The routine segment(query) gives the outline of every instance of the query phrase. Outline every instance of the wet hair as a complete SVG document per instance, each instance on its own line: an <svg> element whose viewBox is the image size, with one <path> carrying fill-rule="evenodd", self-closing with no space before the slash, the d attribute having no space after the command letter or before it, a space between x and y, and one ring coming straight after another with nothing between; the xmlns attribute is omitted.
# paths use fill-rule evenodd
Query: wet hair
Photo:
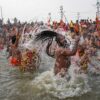
<svg viewBox="0 0 100 100"><path fill-rule="evenodd" d="M67 44L66 38L64 42L65 43L61 43L61 39L62 37L65 38L64 36L60 34L53 31L47 30L41 32L35 36L35 41L43 40L42 41L42 43L49 39L51 39L55 38L55 40L59 46L63 47L67 47L68 43Z"/></svg>
<svg viewBox="0 0 100 100"><path fill-rule="evenodd" d="M11 41L12 39L12 44L15 44L16 40L16 36L12 36Z"/></svg>

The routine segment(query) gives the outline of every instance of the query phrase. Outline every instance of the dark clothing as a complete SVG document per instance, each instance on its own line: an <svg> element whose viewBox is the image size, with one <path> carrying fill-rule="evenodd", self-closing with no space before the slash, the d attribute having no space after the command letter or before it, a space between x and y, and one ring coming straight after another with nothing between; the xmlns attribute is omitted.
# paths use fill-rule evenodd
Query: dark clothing
<svg viewBox="0 0 100 100"><path fill-rule="evenodd" d="M16 36L15 35L11 37L12 44L15 44L16 40Z"/></svg>

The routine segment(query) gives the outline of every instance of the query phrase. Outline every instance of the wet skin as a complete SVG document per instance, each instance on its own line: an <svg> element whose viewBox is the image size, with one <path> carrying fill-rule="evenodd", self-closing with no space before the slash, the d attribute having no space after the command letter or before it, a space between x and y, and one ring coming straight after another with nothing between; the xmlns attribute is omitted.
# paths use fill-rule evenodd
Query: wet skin
<svg viewBox="0 0 100 100"><path fill-rule="evenodd" d="M55 63L54 72L56 76L58 73L62 76L66 76L65 75L67 71L70 66L71 62L70 60L70 56L71 56L75 55L77 50L79 39L79 37L76 38L76 43L73 49L73 50L68 49L70 48L65 48L62 46L59 46L59 43L57 47L55 47L55 51L54 54L51 54L50 51L50 47L52 43L51 39L50 41L49 41L47 46L46 51L48 55L55 58L56 59ZM62 45L64 44L65 40L64 36L63 38L62 36L59 40L61 44Z"/></svg>

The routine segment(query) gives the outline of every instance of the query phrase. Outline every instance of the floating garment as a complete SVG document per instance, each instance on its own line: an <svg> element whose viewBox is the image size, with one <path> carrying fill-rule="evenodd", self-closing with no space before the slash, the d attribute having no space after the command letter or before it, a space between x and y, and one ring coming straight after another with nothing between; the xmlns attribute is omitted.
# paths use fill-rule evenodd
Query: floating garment
<svg viewBox="0 0 100 100"><path fill-rule="evenodd" d="M36 50L35 49L31 50L33 51L27 50L22 53L21 63L19 60L20 65L19 66L20 71L24 72L27 71L31 72L36 71L36 70L39 66L39 56Z"/></svg>

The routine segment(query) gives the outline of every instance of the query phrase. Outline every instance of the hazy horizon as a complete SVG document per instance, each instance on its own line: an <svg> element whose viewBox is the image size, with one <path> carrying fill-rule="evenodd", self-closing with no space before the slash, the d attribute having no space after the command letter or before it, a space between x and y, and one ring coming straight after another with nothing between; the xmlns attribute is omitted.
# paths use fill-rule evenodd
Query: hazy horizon
<svg viewBox="0 0 100 100"><path fill-rule="evenodd" d="M96 5L96 0L0 0L0 8L2 8L3 16L4 20L7 20L9 17L11 20L15 17L22 21L30 21L34 20L33 21L37 20L38 21L42 21L40 20L46 21L48 17L48 13L51 13L52 20L59 20L60 18L60 6L62 5L64 9L65 15L68 21L72 19L73 20L77 20L77 12L80 12L80 19L84 19L85 17L85 19L89 18L91 19L95 19L96 13L96 8L95 3Z"/></svg>

